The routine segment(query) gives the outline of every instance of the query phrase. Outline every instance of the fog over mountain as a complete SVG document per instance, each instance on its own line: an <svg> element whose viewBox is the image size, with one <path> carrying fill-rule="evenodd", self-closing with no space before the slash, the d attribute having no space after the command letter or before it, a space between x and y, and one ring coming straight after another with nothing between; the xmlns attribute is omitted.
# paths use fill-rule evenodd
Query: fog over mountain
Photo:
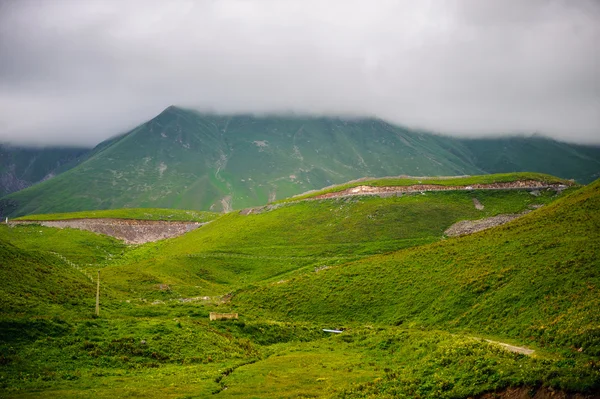
<svg viewBox="0 0 600 399"><path fill-rule="evenodd" d="M171 104L219 113L283 113L360 116L376 116L398 124L450 134L468 136L539 133L572 142L600 144L600 2L592 0L387 1L309 0L106 1L76 0L33 1L0 1L0 142L43 145L52 144L91 145L148 120Z"/></svg>

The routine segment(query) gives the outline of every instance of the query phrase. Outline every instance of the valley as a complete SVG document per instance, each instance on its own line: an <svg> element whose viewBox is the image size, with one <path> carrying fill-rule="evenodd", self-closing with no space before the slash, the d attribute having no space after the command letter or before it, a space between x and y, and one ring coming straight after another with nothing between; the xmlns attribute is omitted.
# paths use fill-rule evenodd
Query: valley
<svg viewBox="0 0 600 399"><path fill-rule="evenodd" d="M342 398L417 397L468 398L496 392L497 397L511 397L517 392L554 392L564 398L595 398L600 388L598 313L600 214L599 182L583 187L546 175L527 175L534 183L522 186L523 174L436 179L427 183L463 188L387 195L343 195L348 184L325 190L340 194L321 198L319 192L306 194L306 200L282 201L246 212L235 211L223 215L159 209L96 211L24 217L26 224L0 225L1 276L0 361L0 394L9 397L262 397L331 397ZM135 245L88 231L40 226L45 220L117 219L128 223L126 218L206 224L178 237ZM505 225L461 237L446 237L445 231L457 222L528 212ZM412 187L411 179L360 182L349 185L389 188ZM94 315L96 271L100 271L100 317ZM209 312L240 314L237 320L209 321ZM323 329L341 329L341 334L327 334Z"/></svg>
<svg viewBox="0 0 600 399"><path fill-rule="evenodd" d="M0 399L600 399L600 1L412 1L189 0L177 1L0 1Z"/></svg>

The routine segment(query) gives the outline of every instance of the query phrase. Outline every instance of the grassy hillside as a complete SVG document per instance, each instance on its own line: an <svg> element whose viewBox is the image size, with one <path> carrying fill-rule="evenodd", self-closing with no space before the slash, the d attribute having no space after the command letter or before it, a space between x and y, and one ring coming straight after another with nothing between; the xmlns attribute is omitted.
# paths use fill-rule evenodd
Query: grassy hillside
<svg viewBox="0 0 600 399"><path fill-rule="evenodd" d="M242 306L252 306L258 311L278 314L294 320L326 321L341 324L353 322L435 327L453 330L458 329L513 338L543 346L566 348L581 348L590 355L600 356L599 305L600 265L600 180L591 185L505 226L465 237L448 239L438 243L369 258L296 277L282 284L268 285L238 293L235 301Z"/></svg>
<svg viewBox="0 0 600 399"><path fill-rule="evenodd" d="M353 119L280 116L258 117L245 115L223 116L208 115L170 106L158 116L123 135L108 140L86 155L80 165L48 181L5 197L0 202L0 215L14 217L31 214L142 207L223 211L261 205L308 191L366 176L378 177L400 175L423 176L452 176L530 170L554 174L564 178L578 178L585 182L600 172L600 151L594 147L579 147L547 140L541 145L538 138L507 138L505 146L489 140L465 140L408 130L376 119ZM494 161L498 157L510 157L510 162ZM528 151L516 150L523 146Z"/></svg>
<svg viewBox="0 0 600 399"><path fill-rule="evenodd" d="M138 208L121 209L96 211L85 211L64 213L28 215L14 219L15 220L37 221L54 220L64 220L90 218L107 218L124 219L147 220L182 221L209 222L221 215L212 212L194 211L190 211L174 209Z"/></svg>
<svg viewBox="0 0 600 399"><path fill-rule="evenodd" d="M80 265L99 264L120 256L128 248L122 242L111 237L97 234L87 231L72 229L62 229L42 227L38 225L20 225L13 227L9 227L0 224L0 241L14 246L24 251L38 253L42 255L53 252L58 253L66 257L70 260Z"/></svg>
<svg viewBox="0 0 600 399"><path fill-rule="evenodd" d="M570 181L546 174L526 172L510 173L469 176L445 177L388 177L376 179L361 179L309 192L279 201L277 202L288 202L315 197L323 194L340 192L350 188L361 186L384 187L422 185L420 184L442 186L467 186L477 184L509 183L520 181L532 181L541 182L545 184L558 184L573 185Z"/></svg>
<svg viewBox="0 0 600 399"><path fill-rule="evenodd" d="M5 241L0 241L0 277L3 283L0 289L0 305L3 316L27 313L46 314L44 313L56 314L56 306L61 313L66 308L77 308L83 298L93 299L94 286L83 274L65 264L56 256L50 256L46 253L24 251ZM11 337L11 332L3 328L0 334L0 340L9 340L17 337Z"/></svg>
<svg viewBox="0 0 600 399"><path fill-rule="evenodd" d="M556 391L592 393L600 391L598 317L598 251L600 182L580 190L570 189L559 198L544 190L539 197L520 191L441 192L387 198L371 197L310 201L276 205L251 214L230 213L186 235L158 243L129 247L109 238L83 231L35 226L0 227L0 272L5 282L0 320L0 396L30 398L113 397L188 398L222 397L465 398L510 387L522 387L531 392L546 386ZM525 210L535 203L547 205L506 226L460 239L442 239L444 227L457 220ZM92 272L101 269L101 315L93 318L95 287L80 270ZM537 350L532 356L514 353L480 338L487 338ZM238 321L209 322L208 312L239 312ZM345 328L340 335L325 334L322 328ZM480 211L473 207L474 195L486 207ZM76 262L77 269L52 252Z"/></svg>
<svg viewBox="0 0 600 399"><path fill-rule="evenodd" d="M278 281L287 279L294 274L343 263L363 257L434 242L442 239L445 230L459 220L476 219L508 213L516 213L553 201L556 197L555 191L544 191L537 197L525 191L502 190L498 191L476 190L472 192L439 192L386 198L366 197L299 202L270 206L247 215L238 212L225 215L209 224L184 236L142 247L132 252L119 264L106 270L107 277L115 286L127 291L133 290L156 296L156 284L168 284L171 288L171 295L189 296L223 294L234 288L266 280ZM472 198L477 198L484 206L483 210L475 209Z"/></svg>

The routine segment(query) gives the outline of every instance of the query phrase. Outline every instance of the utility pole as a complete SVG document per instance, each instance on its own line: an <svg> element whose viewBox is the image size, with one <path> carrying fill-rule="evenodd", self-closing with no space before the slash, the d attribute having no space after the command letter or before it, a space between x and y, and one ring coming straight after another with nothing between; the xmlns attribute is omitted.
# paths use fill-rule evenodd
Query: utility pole
<svg viewBox="0 0 600 399"><path fill-rule="evenodd" d="M96 305L96 316L99 316L99 304L100 286L100 270L98 270L97 279L97 286Z"/></svg>

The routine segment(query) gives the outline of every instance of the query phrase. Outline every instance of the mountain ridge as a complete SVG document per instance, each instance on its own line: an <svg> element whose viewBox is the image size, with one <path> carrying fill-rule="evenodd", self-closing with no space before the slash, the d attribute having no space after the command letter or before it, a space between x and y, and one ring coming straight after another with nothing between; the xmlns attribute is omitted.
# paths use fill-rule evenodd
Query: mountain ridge
<svg viewBox="0 0 600 399"><path fill-rule="evenodd" d="M170 106L154 118L126 133L101 142L76 166L63 174L25 190L5 196L0 202L0 214L12 217L26 214L131 207L154 207L222 211L260 205L311 190L367 176L374 177L401 175L468 175L499 172L530 171L546 173L587 182L600 174L600 148L576 146L544 138L460 139L398 127L378 119L356 119L286 116L212 115ZM519 146L526 148L517 152Z"/></svg>
<svg viewBox="0 0 600 399"><path fill-rule="evenodd" d="M18 146L0 143L0 197L20 190L28 187L38 182L49 179L77 165L90 149L82 147L74 147L58 146L38 148Z"/></svg>

